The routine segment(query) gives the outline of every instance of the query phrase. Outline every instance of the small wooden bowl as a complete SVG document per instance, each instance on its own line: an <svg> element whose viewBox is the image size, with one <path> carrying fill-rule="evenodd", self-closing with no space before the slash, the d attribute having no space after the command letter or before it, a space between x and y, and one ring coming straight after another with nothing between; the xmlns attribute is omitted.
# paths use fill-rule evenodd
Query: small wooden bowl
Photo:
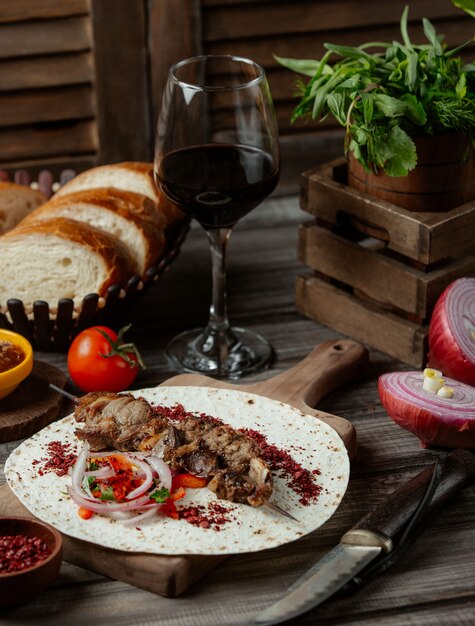
<svg viewBox="0 0 475 626"><path fill-rule="evenodd" d="M7 341L23 350L25 357L19 364L12 368L0 373L0 399L4 398L14 391L19 384L31 373L33 366L33 350L29 341L24 337L18 333L0 328L0 341Z"/></svg>
<svg viewBox="0 0 475 626"><path fill-rule="evenodd" d="M20 570L16 572L0 574L0 606L4 607L26 603L50 585L58 575L62 559L62 538L59 532L45 523L25 517L5 517L0 519L0 536L22 535L29 537L37 537L43 540L52 552L49 556L28 569Z"/></svg>

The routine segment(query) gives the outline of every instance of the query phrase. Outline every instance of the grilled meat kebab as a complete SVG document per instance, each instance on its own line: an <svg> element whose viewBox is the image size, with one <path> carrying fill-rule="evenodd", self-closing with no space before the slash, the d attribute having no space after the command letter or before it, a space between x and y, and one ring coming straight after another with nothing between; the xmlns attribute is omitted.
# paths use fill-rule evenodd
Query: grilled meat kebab
<svg viewBox="0 0 475 626"><path fill-rule="evenodd" d="M207 487L221 499L248 504L255 507L267 504L273 490L271 473L266 463L260 456L260 448L253 439L225 424L193 416L189 416L174 420L161 413L159 408L155 409L143 398L136 398L130 394L119 394L111 392L92 392L78 399L74 413L76 421L85 424L74 432L78 438L88 443L93 452L111 448L123 451L138 451L157 455L176 470L181 470L209 479Z"/></svg>

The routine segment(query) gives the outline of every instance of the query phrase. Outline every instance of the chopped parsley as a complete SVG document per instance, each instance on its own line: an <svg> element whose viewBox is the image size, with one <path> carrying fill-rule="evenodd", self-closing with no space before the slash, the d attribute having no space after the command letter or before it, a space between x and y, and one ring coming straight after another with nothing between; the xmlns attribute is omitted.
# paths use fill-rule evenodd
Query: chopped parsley
<svg viewBox="0 0 475 626"><path fill-rule="evenodd" d="M170 494L169 490L165 488L160 488L162 489L157 489L153 492L151 493L149 497L154 500L158 503L162 503L166 501L170 496Z"/></svg>

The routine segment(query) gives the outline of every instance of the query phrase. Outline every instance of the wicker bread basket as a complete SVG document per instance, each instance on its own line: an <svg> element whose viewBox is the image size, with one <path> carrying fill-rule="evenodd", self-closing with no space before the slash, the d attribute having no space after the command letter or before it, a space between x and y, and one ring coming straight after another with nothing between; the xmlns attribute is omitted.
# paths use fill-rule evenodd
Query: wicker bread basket
<svg viewBox="0 0 475 626"><path fill-rule="evenodd" d="M126 286L116 284L109 287L105 296L100 297L97 293L90 293L84 297L79 310L75 310L73 300L69 298L59 298L57 303L50 303L40 300L34 302L32 312L27 312L21 300L12 298L5 303L0 303L0 328L14 330L27 338L37 350L49 352L63 352L67 350L73 338L82 330L94 324L108 325L116 328L124 321L141 297L147 290L169 266L178 254L189 229L188 219L167 233L167 241L165 251L147 271L143 277L137 275L130 278ZM59 177L59 182L53 183L53 174L46 170L39 173L37 181L30 182L30 176L25 170L15 171L14 182L38 188L49 198L58 187L63 185L75 175L74 170L63 170ZM7 181L9 177L4 171L0 171L0 180Z"/></svg>

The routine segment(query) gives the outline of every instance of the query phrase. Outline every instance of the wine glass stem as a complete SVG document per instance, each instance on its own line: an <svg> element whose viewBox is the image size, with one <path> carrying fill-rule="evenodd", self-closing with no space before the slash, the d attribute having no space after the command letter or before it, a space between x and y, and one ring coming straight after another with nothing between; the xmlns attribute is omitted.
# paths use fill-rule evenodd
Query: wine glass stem
<svg viewBox="0 0 475 626"><path fill-rule="evenodd" d="M217 365L216 375L224 377L231 349L238 343L231 330L227 317L226 294L226 279L225 260L227 243L232 230L228 228L218 228L206 230L210 246L212 265L212 302L210 308L208 324L204 330L200 341L202 351L214 360Z"/></svg>
<svg viewBox="0 0 475 626"><path fill-rule="evenodd" d="M231 232L231 228L218 228L206 230L210 246L212 265L212 302L210 308L208 326L207 330L217 334L225 332L229 329L229 324L227 316L226 291L226 253L227 245Z"/></svg>

